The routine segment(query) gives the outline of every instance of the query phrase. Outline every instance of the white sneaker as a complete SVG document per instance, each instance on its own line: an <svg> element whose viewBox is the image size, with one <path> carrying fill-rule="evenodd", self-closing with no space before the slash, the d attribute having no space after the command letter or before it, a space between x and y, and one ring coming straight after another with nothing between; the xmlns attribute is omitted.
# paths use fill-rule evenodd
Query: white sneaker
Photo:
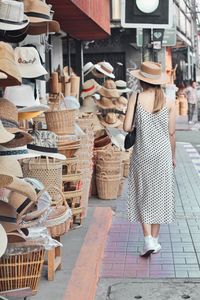
<svg viewBox="0 0 200 300"><path fill-rule="evenodd" d="M145 237L145 241L143 249L140 254L141 257L149 257L151 254L152 253L155 251L155 244L152 237L150 235L149 237Z"/></svg>
<svg viewBox="0 0 200 300"><path fill-rule="evenodd" d="M158 243L157 239L154 239L154 247L155 251L154 249L153 254L154 254L158 253L161 249L162 248L160 243Z"/></svg>
<svg viewBox="0 0 200 300"><path fill-rule="evenodd" d="M195 123L193 121L189 121L188 123L189 125L193 125Z"/></svg>

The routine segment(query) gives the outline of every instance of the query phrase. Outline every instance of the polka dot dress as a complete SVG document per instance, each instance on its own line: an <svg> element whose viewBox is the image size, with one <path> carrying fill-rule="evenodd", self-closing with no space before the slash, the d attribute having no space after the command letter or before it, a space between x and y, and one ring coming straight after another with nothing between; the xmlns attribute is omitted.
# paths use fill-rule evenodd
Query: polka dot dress
<svg viewBox="0 0 200 300"><path fill-rule="evenodd" d="M168 108L164 106L162 110L154 114L146 111L138 101L137 108L136 119L135 121L137 130L136 141L133 147L133 151L131 157L129 175L129 196L127 204L128 204L128 217L131 222L137 222L151 224L155 224L170 223L174 220L175 216L174 185L174 174L172 162L172 156L168 128Z"/></svg>

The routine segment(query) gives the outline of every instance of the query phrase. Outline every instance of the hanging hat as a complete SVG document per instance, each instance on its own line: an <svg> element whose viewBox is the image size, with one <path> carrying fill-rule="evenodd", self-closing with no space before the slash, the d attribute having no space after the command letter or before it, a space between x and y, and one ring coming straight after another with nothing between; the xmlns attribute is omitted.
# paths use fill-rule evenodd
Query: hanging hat
<svg viewBox="0 0 200 300"><path fill-rule="evenodd" d="M15 136L14 134L8 132L4 127L0 119L0 144L8 142L12 140Z"/></svg>
<svg viewBox="0 0 200 300"><path fill-rule="evenodd" d="M27 147L32 154L38 154L42 156L45 156L55 158L61 160L66 160L66 157L58 152L58 137L54 132L48 131L41 131L38 130L34 131L30 131L30 133L33 139L32 143L28 143Z"/></svg>
<svg viewBox="0 0 200 300"><path fill-rule="evenodd" d="M22 178L23 176L22 169L20 164L16 158L10 156L8 157L0 156L0 174L4 174L12 176L20 177Z"/></svg>
<svg viewBox="0 0 200 300"><path fill-rule="evenodd" d="M114 79L115 77L114 73L113 75L113 70L114 70L111 64L107 62L99 62L98 64L94 64L96 65L94 66L96 70L104 75L104 77L106 76L111 78Z"/></svg>
<svg viewBox="0 0 200 300"><path fill-rule="evenodd" d="M0 257L2 257L6 250L8 241L6 232L3 226L0 224L0 242L1 240L0 247Z"/></svg>
<svg viewBox="0 0 200 300"><path fill-rule="evenodd" d="M83 72L84 76L85 76L91 72L94 68L94 64L91 62L86 63L83 67Z"/></svg>
<svg viewBox="0 0 200 300"><path fill-rule="evenodd" d="M121 121L120 121L115 113L107 113L106 117L102 120L100 121L102 125L104 125L106 127L118 127L123 124L122 123Z"/></svg>
<svg viewBox="0 0 200 300"><path fill-rule="evenodd" d="M126 93L130 93L131 91L132 90L127 87L127 83L125 81L121 80L117 80L116 82L115 80L116 87L120 95L121 94Z"/></svg>
<svg viewBox="0 0 200 300"><path fill-rule="evenodd" d="M128 102L128 101L125 97L121 96L115 101L115 104L117 109L122 111L125 112L127 108Z"/></svg>
<svg viewBox="0 0 200 300"><path fill-rule="evenodd" d="M6 79L0 79L0 85L1 87L8 86L16 85L20 85L22 80L21 75L18 68L17 64L15 63L14 52L13 48L8 43L0 42L0 71L1 73L5 73L7 77Z"/></svg>
<svg viewBox="0 0 200 300"><path fill-rule="evenodd" d="M36 112L18 112L18 120L21 121L26 120L28 121L37 117L41 115L42 113L43 115L43 111L38 111Z"/></svg>
<svg viewBox="0 0 200 300"><path fill-rule="evenodd" d="M32 158L40 156L39 152L38 154L34 153L30 153L26 145L22 147L7 148L1 145L0 146L0 157L11 157L17 159Z"/></svg>
<svg viewBox="0 0 200 300"><path fill-rule="evenodd" d="M0 41L3 41L9 43L19 43L23 41L26 37L28 33L27 32L27 31L29 24L28 22L28 26L23 28L24 29L14 30L1 30L0 28Z"/></svg>
<svg viewBox="0 0 200 300"><path fill-rule="evenodd" d="M19 227L17 223L17 213L14 207L13 207L8 203L2 200L0 200L0 223L4 228L6 232L10 232L15 230Z"/></svg>
<svg viewBox="0 0 200 300"><path fill-rule="evenodd" d="M60 27L59 23L51 18L51 5L46 4L44 1L38 0L24 0L24 10L30 21L30 24L28 30L28 34L33 35L39 35L45 33L58 32L60 31Z"/></svg>
<svg viewBox="0 0 200 300"><path fill-rule="evenodd" d="M96 101L96 105L101 108L104 109L112 109L116 108L116 107L112 101L111 99L104 97L103 96L100 100Z"/></svg>
<svg viewBox="0 0 200 300"><path fill-rule="evenodd" d="M84 99L83 103L80 109L81 112L97 112L98 110L93 98L93 96L89 96L85 98Z"/></svg>
<svg viewBox="0 0 200 300"><path fill-rule="evenodd" d="M6 99L2 98L0 98L0 120L1 120L4 127L11 133L15 134L15 138L8 142L3 144L6 147L18 147L26 145L26 144L32 140L32 137L27 133L19 128L18 121L18 112L16 106L11 102Z"/></svg>
<svg viewBox="0 0 200 300"><path fill-rule="evenodd" d="M34 47L16 47L14 50L14 52L15 60L17 64L22 77L25 78L36 78L40 76L48 74L47 73L47 72L43 66L42 66L38 52Z"/></svg>
<svg viewBox="0 0 200 300"><path fill-rule="evenodd" d="M111 79L106 79L104 83L100 90L97 92L101 95L105 97L112 98L117 98L119 97L119 93L117 89L116 90L116 85L114 81Z"/></svg>
<svg viewBox="0 0 200 300"><path fill-rule="evenodd" d="M90 79L83 83L82 88L81 97L84 98L88 96L91 96L92 95L101 89L101 87L94 79Z"/></svg>
<svg viewBox="0 0 200 300"><path fill-rule="evenodd" d="M80 104L77 99L78 98L76 98L73 96L66 96L60 104L60 109L75 110L73 109L78 110L80 108Z"/></svg>
<svg viewBox="0 0 200 300"><path fill-rule="evenodd" d="M166 83L168 81L164 72L162 72L162 68L161 64L154 62L146 61L141 64L140 69L131 71L131 75L142 81L155 85L161 85Z"/></svg>
<svg viewBox="0 0 200 300"><path fill-rule="evenodd" d="M16 1L10 0L1 0L0 3L0 29L3 30L18 30L28 26L29 21L26 15L24 15L24 6L23 2Z"/></svg>

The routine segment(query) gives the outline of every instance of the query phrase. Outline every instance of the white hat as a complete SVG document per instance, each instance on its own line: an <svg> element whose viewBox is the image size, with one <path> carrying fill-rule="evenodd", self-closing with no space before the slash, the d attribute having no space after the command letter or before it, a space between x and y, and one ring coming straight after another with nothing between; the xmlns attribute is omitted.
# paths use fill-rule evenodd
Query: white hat
<svg viewBox="0 0 200 300"><path fill-rule="evenodd" d="M1 258L4 253L5 253L7 246L8 241L6 232L3 226L0 224L0 241L1 239L0 248L0 256Z"/></svg>
<svg viewBox="0 0 200 300"><path fill-rule="evenodd" d="M14 148L7 148L0 145L0 157L13 157L17 159L21 159L28 158L38 157L42 155L37 153L30 153L26 146Z"/></svg>
<svg viewBox="0 0 200 300"><path fill-rule="evenodd" d="M1 120L0 121L0 144L6 143L12 140L13 138L14 140L15 135L7 131L4 127Z"/></svg>
<svg viewBox="0 0 200 300"><path fill-rule="evenodd" d="M77 99L78 98L76 98L73 96L66 96L60 104L60 108L61 110L63 109L72 110L76 109L77 111L80 107L80 104Z"/></svg>
<svg viewBox="0 0 200 300"><path fill-rule="evenodd" d="M0 73L0 79L7 79L8 77L5 73L1 72Z"/></svg>
<svg viewBox="0 0 200 300"><path fill-rule="evenodd" d="M96 69L101 73L102 73L108 77L113 78L115 78L115 74L114 76L113 71L114 70L111 64L107 62L100 62L97 64L95 64L95 69Z"/></svg>
<svg viewBox="0 0 200 300"><path fill-rule="evenodd" d="M83 67L83 71L84 75L85 76L91 72L94 68L94 64L91 62L86 63Z"/></svg>
<svg viewBox="0 0 200 300"><path fill-rule="evenodd" d="M48 106L46 105L40 104L40 102L38 98L35 100L34 96L34 92L33 88L29 85L23 85L19 86L5 87L4 97L15 105L17 106L24 107L18 109L18 112L22 112L39 111L44 111L48 110Z"/></svg>
<svg viewBox="0 0 200 300"><path fill-rule="evenodd" d="M48 74L47 73L47 72L43 66L42 66L38 52L34 47L16 47L14 50L14 52L15 60L19 68L20 73L23 78L36 78L40 76Z"/></svg>
<svg viewBox="0 0 200 300"><path fill-rule="evenodd" d="M132 90L127 87L127 83L125 81L121 80L117 80L116 82L115 80L116 87L117 89L120 94L125 93L127 93L132 92L130 91Z"/></svg>
<svg viewBox="0 0 200 300"><path fill-rule="evenodd" d="M24 6L23 2L21 2L10 0L1 0L0 3L0 29L3 30L9 31L14 30L19 30L25 28L29 23L28 17L24 14Z"/></svg>

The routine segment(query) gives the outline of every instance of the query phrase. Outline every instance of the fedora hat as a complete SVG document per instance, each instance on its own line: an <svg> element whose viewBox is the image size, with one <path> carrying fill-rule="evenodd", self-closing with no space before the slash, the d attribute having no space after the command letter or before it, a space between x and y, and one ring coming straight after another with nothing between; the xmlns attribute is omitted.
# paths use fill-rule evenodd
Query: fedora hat
<svg viewBox="0 0 200 300"><path fill-rule="evenodd" d="M111 99L106 97L102 97L100 100L96 101L96 105L101 108L104 109L112 109L116 108L115 104L113 103Z"/></svg>
<svg viewBox="0 0 200 300"><path fill-rule="evenodd" d="M10 0L1 0L0 3L0 26L1 30L18 30L28 26L29 21L27 17L24 13L24 6L23 2L16 1Z"/></svg>
<svg viewBox="0 0 200 300"><path fill-rule="evenodd" d="M34 47L16 47L14 51L15 61L17 64L22 77L23 78L36 78L47 74L47 72L43 66L42 66L40 58L37 49Z"/></svg>
<svg viewBox="0 0 200 300"><path fill-rule="evenodd" d="M108 112L104 119L101 120L101 124L106 127L120 127L118 126L122 125L122 123L119 119L117 115L114 113L110 112L109 114Z"/></svg>
<svg viewBox="0 0 200 300"><path fill-rule="evenodd" d="M33 35L39 35L45 33L58 32L60 31L60 27L59 23L51 18L51 5L46 4L44 1L38 0L24 0L24 10L25 14L29 17L30 23L28 30L28 34Z"/></svg>
<svg viewBox="0 0 200 300"><path fill-rule="evenodd" d="M120 96L118 90L117 91L115 82L111 79L106 79L103 85L99 91L98 92L100 95L108 98L118 98Z"/></svg>
<svg viewBox="0 0 200 300"><path fill-rule="evenodd" d="M122 111L125 112L127 108L128 102L128 101L125 97L121 96L115 101L115 104L117 109Z"/></svg>
<svg viewBox="0 0 200 300"><path fill-rule="evenodd" d="M87 113L91 112L90 113L94 112L94 113L98 111L97 107L94 100L93 96L89 96L85 98L84 97L83 103L80 109L81 112L89 112Z"/></svg>
<svg viewBox="0 0 200 300"><path fill-rule="evenodd" d="M131 71L131 75L142 81L155 85L161 85L166 83L168 81L164 72L162 72L162 68L161 64L154 62L148 61L141 63L140 69Z"/></svg>
<svg viewBox="0 0 200 300"><path fill-rule="evenodd" d="M94 68L94 64L91 62L86 63L83 67L83 72L84 76L85 76L91 72Z"/></svg>
<svg viewBox="0 0 200 300"><path fill-rule="evenodd" d="M0 241L1 239L0 248L0 257L2 257L6 250L8 241L7 235L5 230L3 226L0 224Z"/></svg>
<svg viewBox="0 0 200 300"><path fill-rule="evenodd" d="M114 79L115 77L114 73L113 75L113 70L114 70L112 66L109 62L99 62L98 64L94 64L96 65L94 66L96 70L102 74L104 78L106 76L111 78Z"/></svg>
<svg viewBox="0 0 200 300"><path fill-rule="evenodd" d="M32 112L18 112L18 119L19 121L28 120L28 121L37 117L41 115L44 111L38 111L34 112L34 111Z"/></svg>
<svg viewBox="0 0 200 300"><path fill-rule="evenodd" d="M17 159L13 157L8 157L0 156L0 174L4 174L19 177L23 177L23 174L21 166Z"/></svg>
<svg viewBox="0 0 200 300"><path fill-rule="evenodd" d="M61 160L66 160L66 157L58 152L58 137L54 132L48 131L42 131L36 130L34 131L30 131L31 137L32 135L33 140L31 143L27 144L27 148L28 148L30 153L34 154L38 154L41 156L45 156L55 158Z"/></svg>
<svg viewBox="0 0 200 300"><path fill-rule="evenodd" d="M0 42L0 72L6 74L7 78L3 79L0 79L0 84L2 87L7 86L20 85L22 81L21 75L18 68L17 64L15 63L14 52L13 48L9 44L4 42Z"/></svg>
<svg viewBox="0 0 200 300"><path fill-rule="evenodd" d="M40 156L40 154L38 153L30 153L26 145L21 147L8 148L3 146L4 145L0 145L0 157L9 157L17 159L32 158Z"/></svg>
<svg viewBox="0 0 200 300"><path fill-rule="evenodd" d="M127 87L127 83L125 81L121 80L117 80L116 82L115 80L116 87L120 95L121 94L126 93L130 93L131 91L132 90Z"/></svg>
<svg viewBox="0 0 200 300"><path fill-rule="evenodd" d="M0 223L4 228L6 232L10 232L15 230L19 227L17 223L17 213L14 207L13 207L8 203L2 200L0 200Z"/></svg>
<svg viewBox="0 0 200 300"><path fill-rule="evenodd" d="M88 96L90 96L94 94L100 90L101 88L101 87L94 79L90 79L83 83L82 88L81 97L84 98Z"/></svg>
<svg viewBox="0 0 200 300"><path fill-rule="evenodd" d="M8 142L12 140L15 136L15 135L7 131L4 127L1 120L0 121L0 144Z"/></svg>
<svg viewBox="0 0 200 300"><path fill-rule="evenodd" d="M25 145L32 140L32 137L27 133L19 128L18 121L18 112L16 107L13 103L6 99L2 98L0 98L0 120L1 120L4 127L11 133L15 134L15 138L8 142L3 144L6 147L20 147Z"/></svg>
<svg viewBox="0 0 200 300"><path fill-rule="evenodd" d="M28 22L28 26L23 28L24 29L14 30L1 30L0 28L0 41L6 42L9 43L19 43L23 41L26 37L28 33L27 34L27 29L29 25L29 23Z"/></svg>

